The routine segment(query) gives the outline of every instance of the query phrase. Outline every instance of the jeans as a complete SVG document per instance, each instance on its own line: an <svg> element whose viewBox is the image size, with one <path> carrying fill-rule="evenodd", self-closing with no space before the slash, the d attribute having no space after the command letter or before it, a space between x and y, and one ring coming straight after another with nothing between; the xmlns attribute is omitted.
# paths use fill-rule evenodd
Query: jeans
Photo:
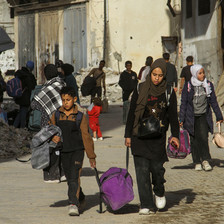
<svg viewBox="0 0 224 224"><path fill-rule="evenodd" d="M75 152L71 152L61 153L61 156L62 164L67 181L68 188L68 192L69 204L75 204L73 205L79 206L80 184L80 172L81 174L82 165L84 157L84 151L73 151Z"/></svg>
<svg viewBox="0 0 224 224"><path fill-rule="evenodd" d="M13 125L14 125L15 128L24 128L26 127L27 115L28 111L28 107L24 106L20 106L20 108L19 112L16 117Z"/></svg>
<svg viewBox="0 0 224 224"><path fill-rule="evenodd" d="M164 184L166 182L164 178L165 170L163 166L163 162L150 160L139 156L134 156L134 160L136 175L138 190L141 207L142 208L149 208L149 209L154 207L153 197L152 190L152 183L153 185L153 190L155 194L156 195L160 197L164 196L165 191Z"/></svg>
<svg viewBox="0 0 224 224"><path fill-rule="evenodd" d="M202 114L204 115L194 117L195 122L194 123L194 136L190 135L191 149L193 162L197 164L202 162L205 160L210 160L211 158L210 151L209 153L208 136L208 129L207 116L206 114Z"/></svg>

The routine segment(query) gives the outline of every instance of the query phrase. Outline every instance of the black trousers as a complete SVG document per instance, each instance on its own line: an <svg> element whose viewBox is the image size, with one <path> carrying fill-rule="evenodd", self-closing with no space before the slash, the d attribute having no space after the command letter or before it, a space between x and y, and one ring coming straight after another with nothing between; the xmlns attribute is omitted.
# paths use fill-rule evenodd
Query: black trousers
<svg viewBox="0 0 224 224"><path fill-rule="evenodd" d="M96 87L95 87L92 92L91 97L92 98L94 98L97 94L97 97L101 98L102 94L102 87L100 86Z"/></svg>
<svg viewBox="0 0 224 224"><path fill-rule="evenodd" d="M68 190L68 194L69 204L74 204L78 206L79 206L80 185L80 175L82 167L84 156L84 151L75 151L73 152L69 152L61 153L61 159L64 172L67 180Z"/></svg>
<svg viewBox="0 0 224 224"><path fill-rule="evenodd" d="M134 156L134 160L136 175L138 190L141 207L142 208L153 208L154 206L152 190L154 191L155 195L159 196L160 197L164 196L165 191L164 184L166 182L164 178L165 170L163 166L163 162L155 161L151 160L138 156ZM152 183L153 185L153 190L152 187Z"/></svg>
<svg viewBox="0 0 224 224"><path fill-rule="evenodd" d="M207 116L206 114L202 114L204 115L194 117L194 136L190 135L191 146L192 158L194 163L200 163L204 161L205 160L210 160L211 158L210 151L209 153L208 136L208 129Z"/></svg>

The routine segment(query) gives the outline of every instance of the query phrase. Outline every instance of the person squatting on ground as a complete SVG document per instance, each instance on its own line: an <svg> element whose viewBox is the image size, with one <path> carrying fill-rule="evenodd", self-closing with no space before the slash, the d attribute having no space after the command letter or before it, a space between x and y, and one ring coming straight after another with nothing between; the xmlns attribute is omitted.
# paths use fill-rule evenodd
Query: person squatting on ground
<svg viewBox="0 0 224 224"><path fill-rule="evenodd" d="M39 110L41 113L41 128L47 125L49 121L50 117L56 109L62 105L62 103L60 95L60 90L67 84L59 77L58 76L58 72L56 66L52 64L48 64L44 69L44 73L45 77L47 80L37 95L35 95L33 100L31 103L31 108L34 110ZM53 150L50 155L50 166L44 169L43 172L44 177L44 181L48 183L60 182L60 178L63 176L63 172L60 168L60 159L57 150Z"/></svg>
<svg viewBox="0 0 224 224"><path fill-rule="evenodd" d="M181 103L179 117L180 121L180 125L189 132L190 136L191 148L193 162L195 165L195 170L199 171L203 169L207 171L213 170L209 163L211 156L209 151L208 138L208 132L213 133L213 126L211 106L215 114L217 122L223 122L223 117L217 101L215 93L213 84L206 78L204 69L201 65L197 64L190 67L192 76L190 81L185 83L182 93L181 98Z"/></svg>
<svg viewBox="0 0 224 224"><path fill-rule="evenodd" d="M139 215L148 215L154 211L153 192L155 194L155 204L159 210L165 207L166 203L164 183L166 182L164 178L165 170L163 165L168 159L166 152L166 134L169 124L171 125L171 129L172 137L171 141L179 147L179 125L177 115L177 100L175 91L172 91L169 100L169 106L167 105L166 90L166 63L164 59L160 58L155 61L152 65L150 74L147 77L145 82L139 84L138 88L135 88L132 98L125 131L125 144L127 147L131 147L132 153L134 157L134 162L139 196L140 200L140 206ZM145 118L152 116L159 119L162 130L162 134L158 137L154 138L142 139L138 137L138 130L141 118ZM153 184L153 191L152 193L152 186ZM151 180L151 175L152 177L152 183Z"/></svg>
<svg viewBox="0 0 224 224"><path fill-rule="evenodd" d="M50 120L50 124L57 125L61 130L63 139L61 153L61 158L62 164L67 181L68 187L69 213L69 215L79 216L80 196L80 175L82 167L84 156L84 150L85 150L91 166L92 168L96 167L96 162L95 160L96 156L94 152L94 146L92 138L88 131L88 124L87 119L84 114L78 111L78 107L74 104L77 99L74 88L72 87L63 87L61 90L62 106L58 109L59 113L59 118L56 122L56 112L54 112ZM60 143L60 137L54 136L52 140L56 143ZM81 117L81 121L77 122L78 116Z"/></svg>
<svg viewBox="0 0 224 224"><path fill-rule="evenodd" d="M148 75L150 71L150 67L153 61L153 58L150 56L149 55L146 59L145 66L142 67L139 72L138 79L141 81L139 82L144 82L146 80L146 76Z"/></svg>
<svg viewBox="0 0 224 224"><path fill-rule="evenodd" d="M15 72L15 77L17 77L21 80L22 86L22 96L14 99L16 104L20 105L19 112L16 117L13 125L17 128L25 128L26 126L27 120L27 116L30 105L30 98L32 90L34 89L37 83L36 84L36 80L33 74L32 73L33 67L34 69L34 64L31 60L26 63L26 67L23 67Z"/></svg>
<svg viewBox="0 0 224 224"><path fill-rule="evenodd" d="M120 75L119 83L118 83L122 89L123 110L123 124L126 124L128 111L130 105L129 98L131 94L137 85L138 81L137 80L137 75L134 71L130 70L132 69L132 62L130 61L126 61L125 64L126 70L123 71Z"/></svg>
<svg viewBox="0 0 224 224"><path fill-rule="evenodd" d="M97 136L99 140L103 140L102 134L100 128L99 120L99 116L102 110L102 100L101 102L100 98L95 97L94 99L93 97L93 103L92 101L93 106L91 110L87 110L87 112L89 116L89 126L93 133L93 141L97 141Z"/></svg>
<svg viewBox="0 0 224 224"><path fill-rule="evenodd" d="M103 84L104 92L104 97L106 94L106 85L105 80L106 76L103 70L103 69L105 65L105 61L103 60L101 60L98 68L93 68L88 75L89 76L94 76L92 77L97 78L96 81L96 85L91 94L91 101L92 103L92 99L96 96L100 98L102 97L102 86Z"/></svg>

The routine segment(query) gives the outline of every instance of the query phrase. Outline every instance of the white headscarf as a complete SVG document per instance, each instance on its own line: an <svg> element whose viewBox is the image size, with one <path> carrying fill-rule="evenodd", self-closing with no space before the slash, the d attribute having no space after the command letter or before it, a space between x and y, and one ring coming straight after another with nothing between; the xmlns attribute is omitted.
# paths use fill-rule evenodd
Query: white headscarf
<svg viewBox="0 0 224 224"><path fill-rule="evenodd" d="M209 97L211 92L211 88L209 84L208 86L207 78L206 78L202 81L198 80L197 75L198 77L198 73L203 67L203 66L199 64L194 64L196 65L192 65L190 69L192 75L191 80L192 85L195 86L201 86L205 88L207 96Z"/></svg>

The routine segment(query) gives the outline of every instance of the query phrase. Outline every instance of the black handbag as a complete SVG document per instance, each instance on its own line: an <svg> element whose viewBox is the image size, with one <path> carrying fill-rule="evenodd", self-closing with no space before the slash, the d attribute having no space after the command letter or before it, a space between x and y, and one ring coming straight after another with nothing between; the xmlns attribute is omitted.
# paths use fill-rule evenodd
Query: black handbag
<svg viewBox="0 0 224 224"><path fill-rule="evenodd" d="M144 139L148 139L155 138L161 136L162 132L160 122L155 116L151 115L149 117L141 119L139 124L138 133L138 138Z"/></svg>

